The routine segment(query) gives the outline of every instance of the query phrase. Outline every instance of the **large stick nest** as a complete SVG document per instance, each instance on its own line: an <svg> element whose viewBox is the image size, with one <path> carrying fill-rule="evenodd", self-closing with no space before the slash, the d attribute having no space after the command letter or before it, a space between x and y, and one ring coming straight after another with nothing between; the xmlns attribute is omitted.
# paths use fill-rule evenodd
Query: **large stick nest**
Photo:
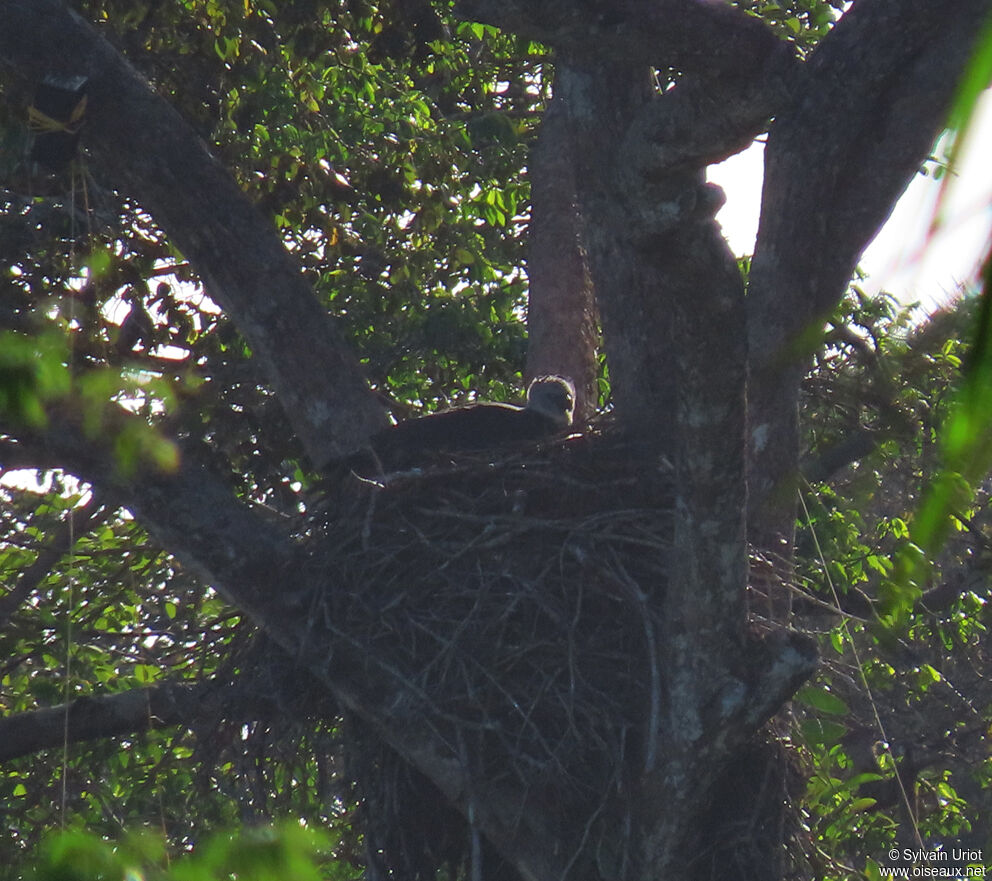
<svg viewBox="0 0 992 881"><path fill-rule="evenodd" d="M401 710L429 721L454 743L463 737L482 738L488 765L479 772L515 774L531 787L550 776L603 791L603 773L614 774L658 697L652 691L655 621L663 600L671 525L669 479L662 460L648 458L631 444L599 434L576 437L536 450L439 457L414 471L363 480L352 473L345 477L332 509L313 515L331 586L314 609L320 620L404 682L416 701Z"/></svg>
<svg viewBox="0 0 992 881"><path fill-rule="evenodd" d="M625 789L626 769L644 767L645 729L655 727L661 698L654 637L665 593L672 521L670 479L665 462L620 439L596 432L536 448L434 458L411 472L360 477L350 472L311 518L318 565L325 566L327 589L314 604L315 627L328 629L401 685L404 701L390 710L397 725L431 726L475 779L493 782L512 778L537 803L574 830L575 810L588 817L602 811L609 794ZM356 761L371 814L402 801L394 765L366 731ZM393 850L408 849L410 836L403 835Z"/></svg>

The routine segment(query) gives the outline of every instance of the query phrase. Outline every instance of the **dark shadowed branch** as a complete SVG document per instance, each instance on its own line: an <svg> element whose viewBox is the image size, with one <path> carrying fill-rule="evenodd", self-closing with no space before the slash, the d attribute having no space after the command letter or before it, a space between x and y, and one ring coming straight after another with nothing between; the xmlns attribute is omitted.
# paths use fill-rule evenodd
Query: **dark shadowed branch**
<svg viewBox="0 0 992 881"><path fill-rule="evenodd" d="M54 706L0 717L0 762L69 744L117 736L132 736L150 729L184 724L192 725L205 714L207 700L215 702L220 690L211 682L193 684L172 683L125 692L76 699L67 706Z"/></svg>

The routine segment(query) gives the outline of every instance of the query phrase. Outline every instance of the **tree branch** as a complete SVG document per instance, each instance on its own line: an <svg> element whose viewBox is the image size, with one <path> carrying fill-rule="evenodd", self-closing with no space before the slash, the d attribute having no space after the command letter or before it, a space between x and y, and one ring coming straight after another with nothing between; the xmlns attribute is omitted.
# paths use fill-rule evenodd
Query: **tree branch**
<svg viewBox="0 0 992 881"><path fill-rule="evenodd" d="M768 57L782 52L782 44L761 21L728 4L704 0L518 0L458 0L455 13L465 19L481 21L549 45L566 53L613 63L621 59L632 65L651 66L710 77L751 78Z"/></svg>
<svg viewBox="0 0 992 881"><path fill-rule="evenodd" d="M119 693L84 696L65 704L0 717L0 761L28 755L44 749L101 738L132 735L148 730L179 726L195 731L206 728L212 732L217 720L251 721L285 715L287 706L298 700L297 692L307 694L308 705L299 712L327 712L326 708L314 706L310 688L299 689L300 680L307 681L306 672L286 660L283 652L265 639L256 638L253 643L254 654L236 679L213 678L197 682L173 681Z"/></svg>
<svg viewBox="0 0 992 881"><path fill-rule="evenodd" d="M101 738L134 734L151 729L181 724L192 726L204 715L204 700L219 692L215 683L193 684L171 683L119 693L79 698L68 704L0 717L0 762L36 753L41 750Z"/></svg>
<svg viewBox="0 0 992 881"><path fill-rule="evenodd" d="M798 449L798 394L808 355L822 320L839 303L861 254L931 150L981 24L992 7L990 0L968 0L948 6L921 0L859 0L817 48L790 108L780 113L769 134L761 218L748 295L748 328L751 362L749 393L749 486L752 502L750 539L761 549L777 555L792 544Z"/></svg>
<svg viewBox="0 0 992 881"><path fill-rule="evenodd" d="M198 461L193 450L185 450L178 469L168 473L146 466L131 475L123 472L110 451L88 437L69 413L50 413L47 427L21 436L23 446L37 450L36 461L63 467L96 487L104 499L132 511L163 546L262 626L283 621L289 608L297 561L285 528L276 526L260 513L237 500L226 482ZM116 437L134 417L122 412L106 416L103 437Z"/></svg>
<svg viewBox="0 0 992 881"><path fill-rule="evenodd" d="M868 456L877 449L886 433L880 431L866 428L861 428L851 432L841 440L817 451L815 455L807 455L800 461L800 469L803 479L811 483L816 483L828 480L841 469Z"/></svg>
<svg viewBox="0 0 992 881"><path fill-rule="evenodd" d="M249 342L311 459L319 466L358 447L367 436L386 423L384 412L366 385L356 359L307 285L273 228L254 207L192 129L95 30L57 0L0 0L0 62L36 83L49 73L83 75L89 78L87 116L81 139L102 173L147 208L197 270L210 296L222 305Z"/></svg>

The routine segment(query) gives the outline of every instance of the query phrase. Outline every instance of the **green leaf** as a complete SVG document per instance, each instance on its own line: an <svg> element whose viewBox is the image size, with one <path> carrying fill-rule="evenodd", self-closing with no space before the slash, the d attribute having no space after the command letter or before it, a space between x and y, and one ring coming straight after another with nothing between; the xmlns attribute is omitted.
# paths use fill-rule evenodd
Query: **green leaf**
<svg viewBox="0 0 992 881"><path fill-rule="evenodd" d="M838 743L848 732L848 728L841 724L830 720L812 719L805 719L800 724L800 731L806 744L811 747L825 747Z"/></svg>
<svg viewBox="0 0 992 881"><path fill-rule="evenodd" d="M839 697L824 687L818 686L807 686L800 689L794 697L796 701L830 715L847 715L850 711L846 703Z"/></svg>
<svg viewBox="0 0 992 881"><path fill-rule="evenodd" d="M877 801L875 798L869 797L863 797L861 798L855 799L848 804L847 808L849 811L854 813L870 809L876 805Z"/></svg>

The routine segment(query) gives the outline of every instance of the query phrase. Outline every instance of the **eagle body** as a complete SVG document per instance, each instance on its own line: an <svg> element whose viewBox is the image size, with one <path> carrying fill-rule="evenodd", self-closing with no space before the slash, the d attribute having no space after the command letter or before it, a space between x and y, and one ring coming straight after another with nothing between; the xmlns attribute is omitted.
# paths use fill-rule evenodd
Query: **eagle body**
<svg viewBox="0 0 992 881"><path fill-rule="evenodd" d="M440 452L478 451L515 443L536 442L552 436L571 425L574 406L574 388L569 380L558 377L538 377L528 388L527 402L525 406L493 402L476 403L400 422L379 432L371 438L370 447L385 470L409 467Z"/></svg>

